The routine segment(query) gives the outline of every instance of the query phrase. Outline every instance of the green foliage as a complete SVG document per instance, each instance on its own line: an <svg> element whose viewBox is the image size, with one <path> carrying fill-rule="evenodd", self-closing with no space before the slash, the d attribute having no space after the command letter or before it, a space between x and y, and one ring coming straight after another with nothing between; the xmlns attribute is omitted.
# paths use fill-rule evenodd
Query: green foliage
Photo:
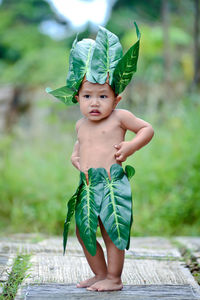
<svg viewBox="0 0 200 300"><path fill-rule="evenodd" d="M43 21L41 20L48 19L54 17L54 14L50 8L50 7L46 1L36 0L31 0L27 1L25 0L21 0L18 2L14 0L3 0L1 6L1 10L6 11L11 13L13 17L13 19L18 25L18 23L26 25L29 24L38 24L38 22Z"/></svg>
<svg viewBox="0 0 200 300"><path fill-rule="evenodd" d="M199 235L200 222L199 217L200 212L199 197L200 191L199 186L200 174L199 176L200 160L199 150L200 144L197 122L200 116L200 107L189 104L182 103L179 112L170 111L166 111L166 106L160 114L159 119L165 117L165 121L162 126L159 120L158 126L154 125L156 121L152 122L155 129L155 135L151 143L145 148L141 150L132 157L128 159L129 164L134 165L136 169L135 184L133 185L134 205L134 218L135 222L132 233L139 236L142 231L146 235L158 235L162 234L167 235Z"/></svg>
<svg viewBox="0 0 200 300"><path fill-rule="evenodd" d="M60 137L53 136L45 139L42 137L37 139L28 140L18 137L17 141L14 137L1 139L1 144L0 183L1 212L0 223L0 227L2 231L44 232L48 234L62 234L63 227L66 211L65 212L66 203L71 196L74 188L77 184L76 178L79 176L70 165L71 146L73 142L72 136L64 136ZM70 176L66 173L69 169ZM69 126L64 127L68 130Z"/></svg>
<svg viewBox="0 0 200 300"><path fill-rule="evenodd" d="M160 19L161 11L161 1L153 0L149 1L147 6L147 2L144 0L136 0L132 1L128 0L124 0L122 1L116 1L114 8L116 11L120 11L124 9L125 8L136 13L138 15L142 16L143 18L147 18L150 20L155 20Z"/></svg>
<svg viewBox="0 0 200 300"><path fill-rule="evenodd" d="M69 46L62 42L56 42L39 32L39 26L40 22L50 18L55 18L54 14L46 1L36 1L34 0L28 1L21 0L23 1L3 1L0 8L0 62L1 84L13 83L15 86L16 84L23 86L36 86L50 82L59 83L63 80L63 74L66 74L66 66L63 66L63 62L69 54Z"/></svg>

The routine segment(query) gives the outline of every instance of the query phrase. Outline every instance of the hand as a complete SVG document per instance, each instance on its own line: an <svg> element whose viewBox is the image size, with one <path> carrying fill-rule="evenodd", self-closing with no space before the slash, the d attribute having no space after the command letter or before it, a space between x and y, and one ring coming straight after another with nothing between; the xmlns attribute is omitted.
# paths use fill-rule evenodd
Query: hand
<svg viewBox="0 0 200 300"><path fill-rule="evenodd" d="M79 160L80 162L80 157L74 156L72 156L71 159L72 164L80 171L80 163Z"/></svg>
<svg viewBox="0 0 200 300"><path fill-rule="evenodd" d="M113 146L118 150L115 155L116 160L120 162L124 162L127 158L129 156L135 152L136 150L134 148L132 143L130 142L122 142L118 145Z"/></svg>

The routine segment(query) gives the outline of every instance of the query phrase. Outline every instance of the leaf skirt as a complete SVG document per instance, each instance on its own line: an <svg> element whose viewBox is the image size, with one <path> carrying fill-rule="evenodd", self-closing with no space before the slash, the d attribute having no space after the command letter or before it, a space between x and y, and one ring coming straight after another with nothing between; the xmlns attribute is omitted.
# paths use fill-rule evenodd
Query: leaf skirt
<svg viewBox="0 0 200 300"><path fill-rule="evenodd" d="M63 239L64 253L66 247L68 231L72 216L75 214L76 224L79 230L80 236L86 248L90 254L94 256L96 253L96 234L98 223L98 217L100 217L104 227L110 238L119 250L129 249L130 231L133 219L132 214L132 197L129 179L133 176L135 172L134 168L130 166L125 166L125 172L119 164L113 164L110 169L110 179L107 172L104 168L90 168L88 171L88 182L84 173L80 171L80 183L74 195L70 199L68 203L68 211L64 226Z"/></svg>

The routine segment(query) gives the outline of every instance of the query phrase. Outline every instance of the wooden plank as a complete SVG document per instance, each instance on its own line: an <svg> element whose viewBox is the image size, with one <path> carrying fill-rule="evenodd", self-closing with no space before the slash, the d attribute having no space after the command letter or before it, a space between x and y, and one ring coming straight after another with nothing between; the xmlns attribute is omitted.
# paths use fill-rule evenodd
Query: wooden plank
<svg viewBox="0 0 200 300"><path fill-rule="evenodd" d="M47 238L42 241L36 243L27 238L23 240L24 239L17 239L13 238L3 239L0 240L0 253L17 253L15 252L27 254L42 253L62 253L63 251L62 238L60 237ZM69 238L69 239L67 247L67 251L68 251L72 253L83 255L82 249L76 238L71 237L73 238Z"/></svg>
<svg viewBox="0 0 200 300"><path fill-rule="evenodd" d="M146 257L156 259L156 258L161 259L180 259L181 257L180 253L168 240L164 238L154 237L146 237L142 238L138 237L132 237L131 240L129 249L126 253L127 257L132 256L136 258L144 258ZM31 240L34 240L34 236L30 235L20 235L15 238L15 234L13 237L8 239L4 239L0 244L0 252L5 252L5 248L7 253L14 253L18 252L23 253L62 253L63 249L62 244L62 237L57 237L47 238L37 243L31 242ZM76 237L69 237L66 251L75 255L83 256L83 252L81 247L78 242ZM105 246L102 238L98 238L104 250L105 250Z"/></svg>
<svg viewBox="0 0 200 300"><path fill-rule="evenodd" d="M157 259L155 258L162 259L180 259L181 255L178 249L174 247L167 238L157 237L133 237L135 238L131 238L129 250L126 253L127 255L130 254L134 256L136 258L141 258L143 257Z"/></svg>
<svg viewBox="0 0 200 300"><path fill-rule="evenodd" d="M164 238L154 237L146 237L142 238L138 237L131 237L130 246L129 250L125 252L128 257L131 255L137 258L142 258L146 257L150 258L167 259L172 258L176 259L180 259L181 255L177 248L176 248L170 243L168 239ZM43 248L45 252L50 252L52 249L52 252L62 252L62 238L50 238L52 239L47 239L38 244ZM83 252L81 247L78 242L76 237L69 237L66 251L69 253L73 253L77 255L83 256ZM102 238L98 238L98 240L102 246L105 252L105 246Z"/></svg>
<svg viewBox="0 0 200 300"><path fill-rule="evenodd" d="M154 300L158 299L173 300L199 300L200 298L196 291L189 285L151 285L139 286L137 285L125 286L122 291L112 292L92 292L85 289L79 289L74 287L74 285L48 284L43 285L31 285L23 289L21 293L14 299L17 300L21 299L32 300L42 300L49 299L70 300L91 299L99 300L97 299L122 300L126 299L139 300Z"/></svg>

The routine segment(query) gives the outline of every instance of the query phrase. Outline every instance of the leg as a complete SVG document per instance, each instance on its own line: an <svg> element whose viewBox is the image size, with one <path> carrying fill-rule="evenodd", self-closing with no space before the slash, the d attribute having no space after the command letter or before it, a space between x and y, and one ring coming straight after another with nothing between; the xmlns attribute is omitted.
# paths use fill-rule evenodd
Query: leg
<svg viewBox="0 0 200 300"><path fill-rule="evenodd" d="M107 271L107 275L105 279L98 282L92 285L87 290L106 291L121 290L123 286L122 284L121 277L124 261L124 250L119 250L114 244L111 240L106 231L100 219L99 221L102 234L106 246L107 252L107 260L108 264Z"/></svg>
<svg viewBox="0 0 200 300"><path fill-rule="evenodd" d="M107 270L107 268L103 251L99 243L97 241L97 251L95 256L90 255L90 254L85 247L85 246L80 236L78 228L76 226L76 233L79 241L82 247L87 260L89 265L95 276L87 280L83 281L78 284L77 283L77 287L88 287L96 282L105 278L106 278Z"/></svg>

